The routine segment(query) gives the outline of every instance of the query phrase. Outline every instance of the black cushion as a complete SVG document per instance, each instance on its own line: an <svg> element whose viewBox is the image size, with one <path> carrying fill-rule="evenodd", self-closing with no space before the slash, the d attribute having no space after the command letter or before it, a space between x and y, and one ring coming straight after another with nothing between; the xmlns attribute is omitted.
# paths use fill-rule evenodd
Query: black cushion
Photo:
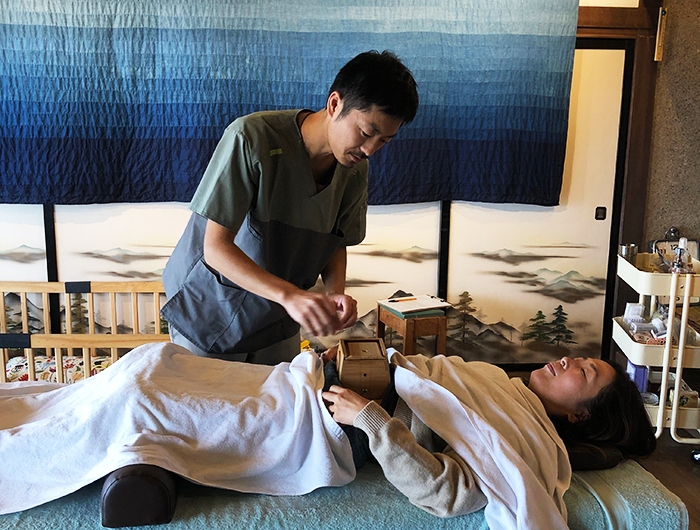
<svg viewBox="0 0 700 530"><path fill-rule="evenodd" d="M566 446L572 468L574 471L581 470L595 470L606 469L614 467L624 459L624 457L620 450L613 446L588 444L584 443L568 443Z"/></svg>
<svg viewBox="0 0 700 530"><path fill-rule="evenodd" d="M102 490L101 507L102 525L106 527L115 528L127 526L136 526L162 524L171 522L177 499L177 488L175 476L170 472L156 466L140 464L123 467L106 476Z"/></svg>

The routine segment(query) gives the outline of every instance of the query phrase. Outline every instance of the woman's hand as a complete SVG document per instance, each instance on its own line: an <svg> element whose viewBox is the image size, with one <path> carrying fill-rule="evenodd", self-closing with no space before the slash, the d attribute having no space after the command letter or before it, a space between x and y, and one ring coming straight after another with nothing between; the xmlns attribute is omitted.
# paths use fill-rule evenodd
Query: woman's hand
<svg viewBox="0 0 700 530"><path fill-rule="evenodd" d="M370 401L351 390L333 384L327 392L322 393L322 397L327 404L327 408L332 415L335 421L340 424L352 425L356 417Z"/></svg>
<svg viewBox="0 0 700 530"><path fill-rule="evenodd" d="M337 357L338 345L336 345L322 353L319 356L325 366L328 362L335 361Z"/></svg>

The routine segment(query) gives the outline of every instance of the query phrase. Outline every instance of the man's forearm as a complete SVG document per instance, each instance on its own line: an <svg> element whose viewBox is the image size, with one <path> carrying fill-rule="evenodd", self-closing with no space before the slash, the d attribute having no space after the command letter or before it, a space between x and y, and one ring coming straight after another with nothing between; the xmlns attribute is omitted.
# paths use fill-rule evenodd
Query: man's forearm
<svg viewBox="0 0 700 530"><path fill-rule="evenodd" d="M318 336L329 335L341 328L341 322L336 312L336 303L324 294L305 291L289 282L266 271L249 258L234 242L235 234L209 220L204 237L204 258L207 264L243 289L262 297L282 305L291 318L313 334ZM342 324L347 325L347 317Z"/></svg>
<svg viewBox="0 0 700 530"><path fill-rule="evenodd" d="M324 269L321 274L327 294L344 294L345 290L347 263L347 254L346 247L342 246L337 249Z"/></svg>

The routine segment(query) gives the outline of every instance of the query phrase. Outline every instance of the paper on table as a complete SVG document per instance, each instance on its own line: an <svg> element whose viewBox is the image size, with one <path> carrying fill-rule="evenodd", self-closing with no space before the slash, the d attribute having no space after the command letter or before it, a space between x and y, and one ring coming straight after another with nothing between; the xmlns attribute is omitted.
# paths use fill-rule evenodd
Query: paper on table
<svg viewBox="0 0 700 530"><path fill-rule="evenodd" d="M416 296L408 296L379 300L378 303L398 312L406 313L430 309L451 307L451 304L435 296L429 295L418 295Z"/></svg>

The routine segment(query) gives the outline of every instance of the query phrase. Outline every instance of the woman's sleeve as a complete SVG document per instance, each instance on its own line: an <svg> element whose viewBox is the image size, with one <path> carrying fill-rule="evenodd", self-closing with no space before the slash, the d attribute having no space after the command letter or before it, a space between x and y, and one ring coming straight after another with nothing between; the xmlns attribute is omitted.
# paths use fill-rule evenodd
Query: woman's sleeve
<svg viewBox="0 0 700 530"><path fill-rule="evenodd" d="M450 517L474 512L484 507L488 501L475 482L473 471L464 460L449 448L443 453L431 453L419 445L410 430L399 420L391 417L375 402L370 402L355 419L354 426L360 428L368 435L371 452L380 464L387 479L415 505L428 512L440 517Z"/></svg>

